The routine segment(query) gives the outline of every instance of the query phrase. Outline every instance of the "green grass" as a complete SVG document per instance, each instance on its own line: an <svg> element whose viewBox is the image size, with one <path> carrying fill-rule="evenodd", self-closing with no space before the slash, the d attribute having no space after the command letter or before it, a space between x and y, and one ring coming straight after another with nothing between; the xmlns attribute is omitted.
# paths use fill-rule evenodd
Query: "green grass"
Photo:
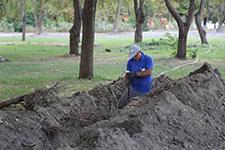
<svg viewBox="0 0 225 150"><path fill-rule="evenodd" d="M26 41L24 42L21 41L21 38L15 37L6 37L2 38L1 36L0 40L1 42L6 43L24 44L25 42L26 44L33 43L66 43L64 44L68 43L68 39L66 38L56 38L58 37L54 38L42 37L43 38L29 36L27 38L26 36Z"/></svg>
<svg viewBox="0 0 225 150"><path fill-rule="evenodd" d="M25 44L21 45L13 45L7 46L5 45L0 47L1 49L1 55L5 54L4 55L4 57L8 58L13 62L17 62L32 61L36 61L54 57L57 56L63 55L67 53L67 48L63 47L48 46L32 45L28 44Z"/></svg>
<svg viewBox="0 0 225 150"><path fill-rule="evenodd" d="M108 82L122 76L123 71L125 71L127 58L128 49L123 47L128 46L133 43L133 38L97 38L95 44L96 46L94 52L94 78L91 80L78 80L80 57L69 57L65 55L68 53L68 47L64 46L49 46L55 44L62 44L66 45L68 42L68 38L36 38L28 37L26 42L20 42L20 38L12 38L0 38L0 56L10 59L10 62L4 63L0 63L0 100L14 97L23 94L32 92L37 89L57 83L63 86L65 95L70 94L76 91L88 90L102 83ZM188 50L192 50L197 49L200 59L199 63L167 73L170 77L175 78L183 77L200 66L206 61L210 62L213 66L218 68L225 78L225 46L224 48L225 39L219 38L210 38L209 41L212 45L214 49L209 53L207 53L209 46L203 46L199 44L196 44L197 38L193 38L189 40L188 45L195 45L195 47L189 47ZM146 50L145 53L153 56L155 64L153 76L157 76L160 72L168 70L180 64L183 64L195 60L176 60L170 55L177 49L172 49L164 45L159 45L158 47L150 48L152 50ZM152 39L144 39L144 43L148 43L152 41ZM104 50L107 48L113 50L109 53ZM8 45L2 45L9 41ZM157 41L159 39L153 39Z"/></svg>

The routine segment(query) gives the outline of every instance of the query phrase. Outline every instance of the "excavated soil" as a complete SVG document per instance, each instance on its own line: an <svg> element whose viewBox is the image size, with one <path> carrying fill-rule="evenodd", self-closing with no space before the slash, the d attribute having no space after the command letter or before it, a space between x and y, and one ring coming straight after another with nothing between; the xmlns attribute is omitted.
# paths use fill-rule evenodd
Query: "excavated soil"
<svg viewBox="0 0 225 150"><path fill-rule="evenodd" d="M209 64L204 64L201 68L191 73L186 77L177 80L173 80L165 76L161 76L154 80L154 89L151 94L141 98L135 98L128 106L121 110L117 110L116 105L118 100L126 86L124 82L120 80L114 82L106 85L99 86L90 91L84 92L79 92L70 97L58 97L55 90L40 90L24 97L22 103L23 109L17 110L10 108L5 108L0 111L0 149L12 149L21 150L26 149L33 150L60 150L69 149L79 150L83 149L114 150L122 149L133 150L150 150L185 149L189 150L204 149L225 149L225 82L219 75L218 71L213 71Z"/></svg>

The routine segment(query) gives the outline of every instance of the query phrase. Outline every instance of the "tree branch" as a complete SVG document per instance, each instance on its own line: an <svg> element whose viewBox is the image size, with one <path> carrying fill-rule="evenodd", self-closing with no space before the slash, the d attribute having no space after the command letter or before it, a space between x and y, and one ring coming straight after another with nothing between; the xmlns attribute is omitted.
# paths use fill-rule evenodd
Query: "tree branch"
<svg viewBox="0 0 225 150"><path fill-rule="evenodd" d="M205 8L206 0L201 0L198 12L194 15L201 15L203 11L204 6Z"/></svg>
<svg viewBox="0 0 225 150"><path fill-rule="evenodd" d="M190 2L188 14L187 19L185 23L188 27L189 28L192 20L193 14L194 16L195 4L195 0L190 0Z"/></svg>
<svg viewBox="0 0 225 150"><path fill-rule="evenodd" d="M184 25L184 23L181 18L181 17L178 12L174 9L170 2L170 0L164 0L168 9L173 17L174 17L178 24L179 27L180 25L180 27Z"/></svg>
<svg viewBox="0 0 225 150"><path fill-rule="evenodd" d="M140 6L138 7L143 8L145 0L140 0Z"/></svg>

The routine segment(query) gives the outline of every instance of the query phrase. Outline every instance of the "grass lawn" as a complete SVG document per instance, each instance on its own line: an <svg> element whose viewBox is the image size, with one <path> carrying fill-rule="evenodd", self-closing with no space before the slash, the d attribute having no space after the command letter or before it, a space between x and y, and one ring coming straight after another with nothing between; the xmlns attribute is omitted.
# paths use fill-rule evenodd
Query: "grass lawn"
<svg viewBox="0 0 225 150"><path fill-rule="evenodd" d="M87 90L101 83L105 83L116 79L121 76L126 67L128 48L124 47L131 45L133 41L133 38L114 38L110 37L106 38L97 38L95 43L94 58L94 78L91 80L78 80L79 68L79 57L71 57L67 56L68 48L65 44L69 43L67 38L36 38L28 37L26 42L21 42L20 38L16 38L0 38L0 55L10 60L10 62L4 63L0 63L0 100L11 98L22 94L29 93L37 89L57 83L60 83L64 89L63 96L77 91ZM225 78L225 38L209 38L209 41L212 46L212 50L208 53L207 52L210 46L203 46L199 44L199 40L197 37L189 39L188 46L189 44L188 51L196 51L200 59L198 63L167 73L167 75L173 78L178 78L186 75L190 72L202 65L206 60L219 70ZM168 70L180 64L194 61L194 59L180 60L173 58L171 54L177 50L167 45L156 45L158 46L146 47L145 53L153 56L155 64L154 76L157 76L160 72ZM160 41L157 39L144 39L144 43L150 43L154 41ZM105 48L111 49L111 52L105 52Z"/></svg>

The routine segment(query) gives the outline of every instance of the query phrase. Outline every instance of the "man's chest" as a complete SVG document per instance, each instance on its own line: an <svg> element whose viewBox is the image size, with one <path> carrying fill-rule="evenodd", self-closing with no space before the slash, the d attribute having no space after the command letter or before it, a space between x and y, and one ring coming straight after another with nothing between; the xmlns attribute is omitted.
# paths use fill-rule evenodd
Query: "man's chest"
<svg viewBox="0 0 225 150"><path fill-rule="evenodd" d="M141 62L132 62L131 69L131 71L136 72L145 71L146 69L146 65L144 61L139 61Z"/></svg>

